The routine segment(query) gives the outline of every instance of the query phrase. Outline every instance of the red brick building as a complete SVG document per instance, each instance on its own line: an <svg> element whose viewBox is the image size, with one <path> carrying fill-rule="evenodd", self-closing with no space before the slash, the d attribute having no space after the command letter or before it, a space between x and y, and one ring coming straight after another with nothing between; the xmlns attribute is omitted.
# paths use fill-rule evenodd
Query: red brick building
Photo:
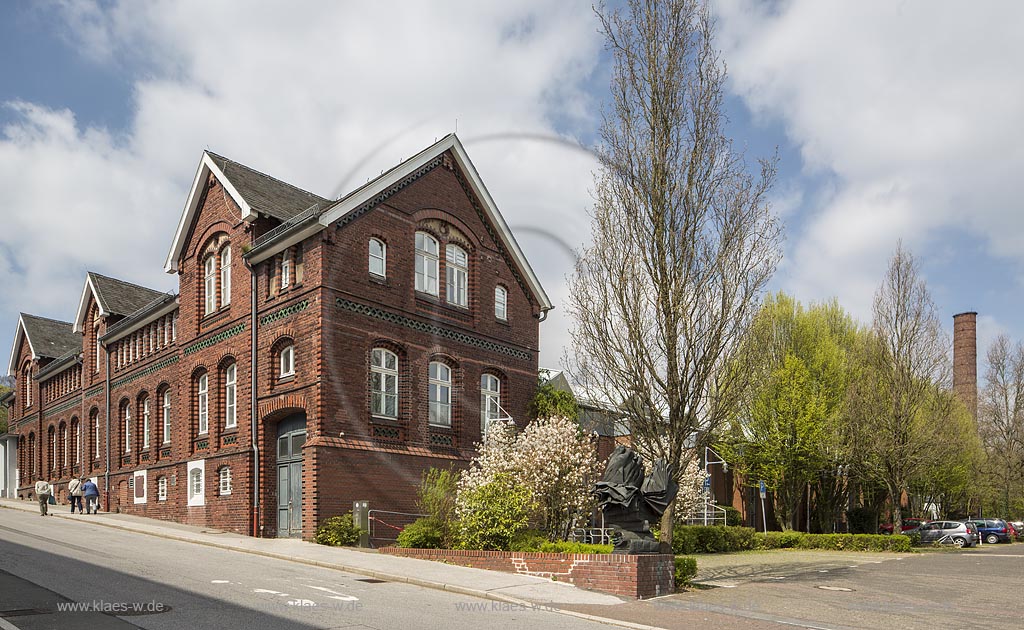
<svg viewBox="0 0 1024 630"><path fill-rule="evenodd" d="M338 200L327 200L209 152L204 152L164 267L179 278L178 294L165 294L93 273L87 275L74 321L64 323L23 314L16 332L8 370L18 385L6 402L18 444L18 496L29 499L36 478L50 479L62 498L71 475L96 476L107 509L264 536L312 536L320 521L349 510L355 500L369 500L371 508L412 511L420 475L427 467L465 466L488 419L509 415L522 424L537 381L539 323L552 306L458 139L451 135Z"/></svg>

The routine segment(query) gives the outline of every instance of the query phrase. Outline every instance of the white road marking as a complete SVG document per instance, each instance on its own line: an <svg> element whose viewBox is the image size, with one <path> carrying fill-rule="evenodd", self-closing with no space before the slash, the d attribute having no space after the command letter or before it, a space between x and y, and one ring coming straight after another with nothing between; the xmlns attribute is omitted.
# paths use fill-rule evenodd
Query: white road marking
<svg viewBox="0 0 1024 630"><path fill-rule="evenodd" d="M346 595L325 587L306 585L309 588L332 594L328 598L343 601L360 601L357 597Z"/></svg>
<svg viewBox="0 0 1024 630"><path fill-rule="evenodd" d="M842 587L822 585L817 587L822 590L835 591L848 592L852 592L854 589Z"/></svg>
<svg viewBox="0 0 1024 630"><path fill-rule="evenodd" d="M254 589L253 593L257 593L272 594L282 596L288 596L288 594L286 593L276 591L267 589Z"/></svg>
<svg viewBox="0 0 1024 630"><path fill-rule="evenodd" d="M212 580L211 583L216 584L228 584L231 582L227 580Z"/></svg>

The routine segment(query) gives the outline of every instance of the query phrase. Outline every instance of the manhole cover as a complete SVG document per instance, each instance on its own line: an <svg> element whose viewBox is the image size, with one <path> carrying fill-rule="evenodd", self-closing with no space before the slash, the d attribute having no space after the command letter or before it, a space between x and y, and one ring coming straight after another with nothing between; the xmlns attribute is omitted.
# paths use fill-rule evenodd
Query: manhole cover
<svg viewBox="0 0 1024 630"><path fill-rule="evenodd" d="M354 581L356 581L373 584L385 583L387 581L373 578L358 578Z"/></svg>
<svg viewBox="0 0 1024 630"><path fill-rule="evenodd" d="M852 592L854 589L843 587L822 585L817 587L822 590L834 591L847 592Z"/></svg>

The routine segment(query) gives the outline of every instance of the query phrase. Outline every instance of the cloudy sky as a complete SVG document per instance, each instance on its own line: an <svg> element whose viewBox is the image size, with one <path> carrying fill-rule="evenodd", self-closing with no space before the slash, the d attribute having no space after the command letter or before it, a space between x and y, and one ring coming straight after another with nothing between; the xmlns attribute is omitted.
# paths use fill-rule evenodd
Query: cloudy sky
<svg viewBox="0 0 1024 630"><path fill-rule="evenodd" d="M327 197L337 197L455 129L558 308L542 326L542 365L557 366L567 339L563 304L572 251L590 237L587 215L594 158L577 144L592 145L608 89L609 66L589 1L436 2L426 3L151 1L61 2L16 0L0 3L0 279L0 354L8 358L19 311L72 320L87 269L168 291L177 286L161 269L202 151L205 147ZM717 1L718 42L730 72L728 107L731 133L752 159L778 149L782 161L774 204L786 223L785 257L773 284L807 302L835 297L857 318L868 322L872 295L899 238L917 255L948 329L956 312L978 310L981 348L999 331L1023 339L1024 227L1019 188L1024 172L1024 48L1018 44L1024 4L978 2L967 12L959 2Z"/></svg>

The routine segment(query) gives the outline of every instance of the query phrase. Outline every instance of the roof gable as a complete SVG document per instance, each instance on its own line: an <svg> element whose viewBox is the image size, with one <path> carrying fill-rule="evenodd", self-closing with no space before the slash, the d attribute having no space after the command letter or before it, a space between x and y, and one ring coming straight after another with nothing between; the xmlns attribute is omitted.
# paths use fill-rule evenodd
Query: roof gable
<svg viewBox="0 0 1024 630"><path fill-rule="evenodd" d="M209 151L204 151L165 264L165 272L172 273L177 271L177 265L186 244L187 236L202 199L208 177L212 175L223 185L225 190L241 210L241 219L253 222L261 213L285 222L312 206L331 204L329 200L269 176L256 170Z"/></svg>
<svg viewBox="0 0 1024 630"><path fill-rule="evenodd" d="M90 297L95 300L102 316L118 315L127 317L165 295L164 293L145 287L92 272L88 272L73 328L74 332L79 333L83 332Z"/></svg>
<svg viewBox="0 0 1024 630"><path fill-rule="evenodd" d="M62 357L81 348L81 338L73 332L73 325L70 323L21 313L9 363L8 375L13 376L16 370L15 364L21 345L22 338L28 341L31 353L33 359Z"/></svg>
<svg viewBox="0 0 1024 630"><path fill-rule="evenodd" d="M514 274L522 273L522 280L536 299L542 311L551 310L553 306L507 224L489 193L460 141L455 134L451 134L436 143L343 197L321 214L319 222L325 227L343 218L368 204L374 204L376 198L406 178L413 175L449 150L461 172L465 175L467 184L479 200L484 215L495 230L495 239L511 259Z"/></svg>

